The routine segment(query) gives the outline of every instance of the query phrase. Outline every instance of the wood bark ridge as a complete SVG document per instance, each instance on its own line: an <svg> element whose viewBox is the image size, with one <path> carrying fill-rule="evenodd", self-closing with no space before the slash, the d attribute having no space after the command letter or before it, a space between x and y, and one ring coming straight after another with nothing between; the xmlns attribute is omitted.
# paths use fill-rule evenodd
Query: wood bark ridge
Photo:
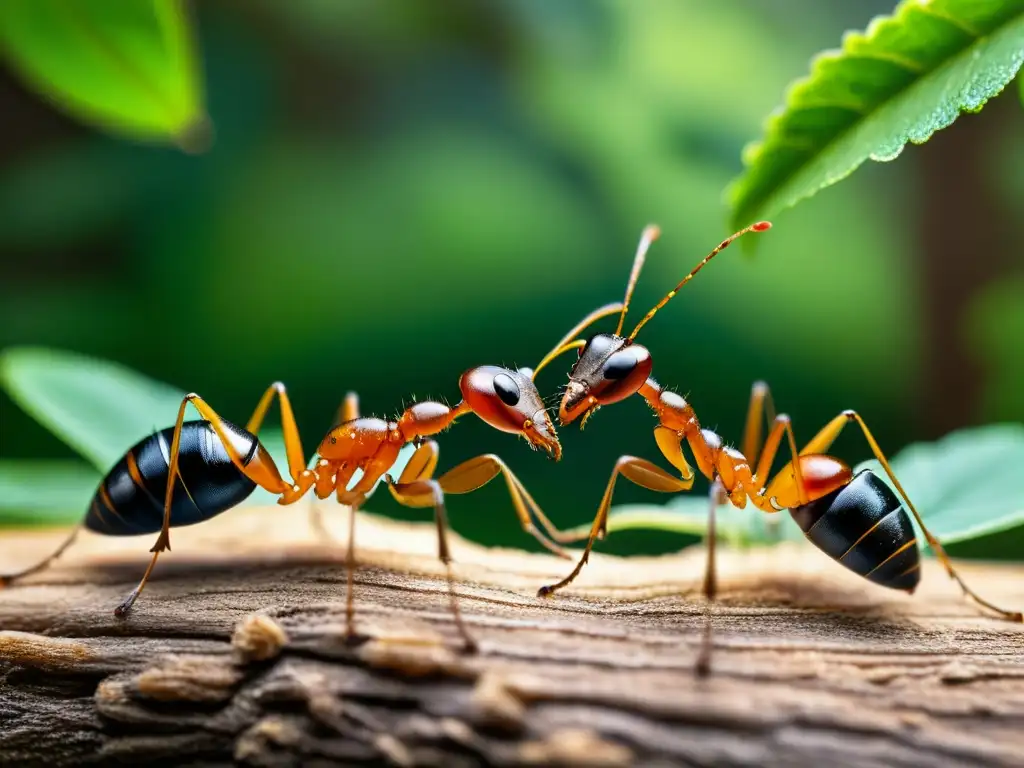
<svg viewBox="0 0 1024 768"><path fill-rule="evenodd" d="M536 587L564 574L569 564L552 556L482 548L453 537L462 609L482 648L476 656L459 653L431 524L403 524L360 513L357 624L368 640L356 646L343 641L343 514L329 520L331 540L318 539L298 515L276 507L240 509L203 525L172 531L172 543L130 619L116 620L111 611L140 575L151 541L86 536L54 567L0 593L0 765L425 765L1024 766L1024 627L978 614L931 559L914 598L876 587L854 576L809 546L785 544L771 549L723 553L720 563L722 604L714 612L715 650L710 677L697 679L692 671L705 614L699 591L703 552L625 560L597 554L573 588L546 601L535 597ZM963 576L991 600L1024 606L1024 568L969 565ZM61 539L60 531L0 536L0 568L6 571L30 562Z"/></svg>

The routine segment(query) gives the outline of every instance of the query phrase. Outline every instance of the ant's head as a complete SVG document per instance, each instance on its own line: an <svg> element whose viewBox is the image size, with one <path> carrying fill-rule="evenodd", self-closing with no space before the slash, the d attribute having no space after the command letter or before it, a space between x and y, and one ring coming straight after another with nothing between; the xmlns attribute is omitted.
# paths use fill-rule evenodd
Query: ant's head
<svg viewBox="0 0 1024 768"><path fill-rule="evenodd" d="M460 380L460 387L465 403L484 421L498 430L522 435L534 449L541 448L556 461L561 458L561 448L555 428L549 416L542 399L531 378L532 371L525 369L519 371L493 366L481 366L470 370L463 374Z"/></svg>
<svg viewBox="0 0 1024 768"><path fill-rule="evenodd" d="M604 405L615 403L637 392L650 375L653 365L650 353L646 348L626 338L611 334L598 334L591 337L579 350L579 358L569 374L569 380L559 410L559 419L562 425L566 425Z"/></svg>
<svg viewBox="0 0 1024 768"><path fill-rule="evenodd" d="M653 364L649 351L634 341L639 331L690 280L713 258L739 237L749 232L764 232L772 226L769 222L761 221L744 228L723 241L701 261L659 302L644 316L628 336L621 335L631 298L650 245L660 236L660 230L654 224L645 228L637 249L623 302L606 305L592 312L564 336L538 365L532 377L555 358L572 349L578 349L579 359L572 368L559 410L559 419L563 426L583 416L583 421L600 406L617 402L639 391L650 376ZM596 334L585 341L574 338L597 320L615 313L620 315L615 334Z"/></svg>

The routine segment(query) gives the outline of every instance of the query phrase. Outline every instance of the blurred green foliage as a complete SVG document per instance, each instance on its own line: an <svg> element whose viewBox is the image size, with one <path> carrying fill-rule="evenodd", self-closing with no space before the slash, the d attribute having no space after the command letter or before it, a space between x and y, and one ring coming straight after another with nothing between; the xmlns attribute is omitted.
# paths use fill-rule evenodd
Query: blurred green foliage
<svg viewBox="0 0 1024 768"><path fill-rule="evenodd" d="M112 132L145 139L171 141L187 148L202 147L206 130L199 69L181 0L91 0L69 3L58 0L6 0L0 7L0 45L11 66L56 106Z"/></svg>
<svg viewBox="0 0 1024 768"><path fill-rule="evenodd" d="M852 3L811 0L652 0L642 3L594 0L423 3L413 0L264 0L192 6L206 104L217 138L204 155L112 140L0 90L19 107L0 171L0 345L51 345L116 360L179 389L198 391L229 420L244 421L271 380L287 382L308 450L321 438L346 389L357 389L365 411L392 415L414 397L455 398L459 373L482 363L532 365L583 313L621 295L637 235L652 220L664 229L636 294L636 311L655 301L722 236L727 217L720 191L740 170L740 150L813 51L834 45L841 29L893 8L888 0ZM688 394L706 425L734 438L740 434L751 380L766 378L804 437L845 407L858 407L888 451L906 444L929 425L919 399L922 327L916 232L910 222L918 173L912 162L868 167L845 183L780 216L755 261L723 256L645 330L659 380ZM483 452L500 452L560 526L590 519L615 459L622 453L655 456L650 417L639 401L600 412L582 435L566 429L564 461L552 465L476 421L460 422L442 441L442 468ZM529 546L497 485L450 511L455 528L482 542ZM70 455L8 400L0 403L0 455L13 460ZM1013 373L1000 358L1001 373L985 380L986 418L1013 417ZM1024 201L1018 178L993 146L992 183L1011 207ZM543 393L555 392L564 374L552 367L538 382ZM650 499L649 494L623 486L616 500ZM864 457L861 445L843 440L851 461ZM989 299L979 296L978 318L991 311Z"/></svg>

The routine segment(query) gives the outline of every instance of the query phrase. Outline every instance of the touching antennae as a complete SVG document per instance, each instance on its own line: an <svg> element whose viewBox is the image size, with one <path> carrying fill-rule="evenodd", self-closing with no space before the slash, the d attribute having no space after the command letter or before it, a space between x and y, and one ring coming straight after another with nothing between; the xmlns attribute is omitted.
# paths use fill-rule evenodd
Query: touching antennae
<svg viewBox="0 0 1024 768"><path fill-rule="evenodd" d="M666 304L673 298L684 285L688 282L715 256L726 248L739 237L750 232L763 232L771 228L771 223L767 221L761 221L750 225L732 235L723 241L700 262L660 301L647 313L633 330L628 338L632 340L636 337L640 329Z"/></svg>
<svg viewBox="0 0 1024 768"><path fill-rule="evenodd" d="M660 228L653 224L647 226L643 232L636 253L628 283L618 324L615 333L616 337L620 335L633 293L645 260L647 252L650 246L661 234Z"/></svg>
<svg viewBox="0 0 1024 768"><path fill-rule="evenodd" d="M585 344L585 340L572 341L574 337L599 319L618 312L622 309L622 303L615 302L598 308L585 317L564 336L559 341L555 346L538 364L534 370L531 379L535 380L540 371L556 358L567 351L581 347Z"/></svg>

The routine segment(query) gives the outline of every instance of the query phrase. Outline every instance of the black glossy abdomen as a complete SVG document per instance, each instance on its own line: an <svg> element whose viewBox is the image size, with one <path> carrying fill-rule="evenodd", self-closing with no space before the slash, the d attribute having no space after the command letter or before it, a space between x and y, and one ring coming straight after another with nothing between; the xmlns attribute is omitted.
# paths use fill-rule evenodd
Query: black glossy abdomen
<svg viewBox="0 0 1024 768"><path fill-rule="evenodd" d="M902 503L889 487L871 471L866 470L857 474L850 483L834 492L805 506L790 510L792 516L803 530L807 538L820 549L851 570L882 586L912 592L917 586L920 576L920 557L913 526Z"/></svg>
<svg viewBox="0 0 1024 768"><path fill-rule="evenodd" d="M129 450L102 481L92 501L85 519L85 526L95 532L113 536L153 533L160 531L169 470L169 454L174 428L167 428L144 439ZM179 527L202 522L237 505L252 493L256 485L232 464L226 450L208 421L185 422L182 426L179 456L179 477L176 481L172 502L171 527ZM260 444L254 435L228 422L223 422L235 448L248 465Z"/></svg>

